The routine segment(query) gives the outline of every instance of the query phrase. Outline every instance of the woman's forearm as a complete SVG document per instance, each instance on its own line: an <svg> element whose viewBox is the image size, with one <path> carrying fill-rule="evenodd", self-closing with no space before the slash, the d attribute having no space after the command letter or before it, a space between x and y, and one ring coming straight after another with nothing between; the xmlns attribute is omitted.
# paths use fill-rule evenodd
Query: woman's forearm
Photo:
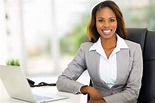
<svg viewBox="0 0 155 103"><path fill-rule="evenodd" d="M88 86L82 86L80 90L81 92L81 93L85 94L89 94L88 91L89 93L89 88L91 87Z"/></svg>
<svg viewBox="0 0 155 103"><path fill-rule="evenodd" d="M102 99L102 95L93 87L89 86L82 86L80 90L81 90L81 93L85 94L89 94L91 99L95 100Z"/></svg>
<svg viewBox="0 0 155 103"><path fill-rule="evenodd" d="M81 93L85 94L89 94L90 96L90 101L87 103L106 103L102 96L94 87L88 86L82 86L80 90L81 90Z"/></svg>

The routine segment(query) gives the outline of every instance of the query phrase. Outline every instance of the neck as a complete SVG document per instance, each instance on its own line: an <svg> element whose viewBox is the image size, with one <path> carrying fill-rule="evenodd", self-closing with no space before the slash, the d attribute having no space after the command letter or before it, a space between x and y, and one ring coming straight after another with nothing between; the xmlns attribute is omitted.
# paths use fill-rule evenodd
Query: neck
<svg viewBox="0 0 155 103"><path fill-rule="evenodd" d="M104 40L106 39L101 39L101 44L104 50L105 49L111 49L116 47L116 41L117 43L116 37L112 39L110 39Z"/></svg>

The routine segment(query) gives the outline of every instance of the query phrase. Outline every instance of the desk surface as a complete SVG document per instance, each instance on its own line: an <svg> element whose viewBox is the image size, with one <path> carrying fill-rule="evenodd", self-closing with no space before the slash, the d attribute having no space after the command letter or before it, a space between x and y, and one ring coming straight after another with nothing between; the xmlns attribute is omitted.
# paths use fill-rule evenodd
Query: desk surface
<svg viewBox="0 0 155 103"><path fill-rule="evenodd" d="M75 95L70 93L62 92L58 91L56 87L56 86L51 87L49 86L46 86L42 87L38 87L32 88L32 91L35 92L44 92L51 93L51 92L55 94L58 94L63 95L69 97L68 99L61 100L49 102L47 103L86 103L86 99L87 99L86 95L78 94L80 95ZM29 103L27 102L15 99L13 99L10 97L5 89L5 88L0 78L0 103Z"/></svg>

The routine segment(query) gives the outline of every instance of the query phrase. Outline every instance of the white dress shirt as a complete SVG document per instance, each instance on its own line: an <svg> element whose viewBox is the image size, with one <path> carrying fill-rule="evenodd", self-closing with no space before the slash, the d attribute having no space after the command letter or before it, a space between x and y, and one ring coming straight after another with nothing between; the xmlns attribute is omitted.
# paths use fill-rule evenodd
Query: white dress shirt
<svg viewBox="0 0 155 103"><path fill-rule="evenodd" d="M108 86L110 88L115 84L117 76L117 64L116 57L116 53L120 51L120 48L128 48L127 44L125 42L120 36L116 34L117 38L117 41L116 48L114 48L114 49L110 55L108 59L103 48L101 44L101 39L99 38L97 42L93 44L89 50L89 51L93 50L97 50L95 51L100 54L100 60L99 67L100 77Z"/></svg>

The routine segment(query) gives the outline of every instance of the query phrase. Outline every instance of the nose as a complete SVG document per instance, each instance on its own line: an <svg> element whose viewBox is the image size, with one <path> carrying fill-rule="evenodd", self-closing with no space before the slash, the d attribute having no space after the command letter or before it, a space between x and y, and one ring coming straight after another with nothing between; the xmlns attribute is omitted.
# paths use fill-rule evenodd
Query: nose
<svg viewBox="0 0 155 103"><path fill-rule="evenodd" d="M105 22L104 23L104 27L109 27L109 25L110 25L108 21L107 21Z"/></svg>

